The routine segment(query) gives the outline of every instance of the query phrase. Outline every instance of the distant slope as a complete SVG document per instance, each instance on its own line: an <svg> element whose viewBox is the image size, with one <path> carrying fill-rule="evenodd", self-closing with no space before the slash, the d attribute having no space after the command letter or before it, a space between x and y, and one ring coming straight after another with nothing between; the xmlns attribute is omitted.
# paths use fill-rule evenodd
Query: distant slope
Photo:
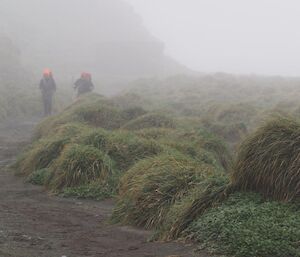
<svg viewBox="0 0 300 257"><path fill-rule="evenodd" d="M221 73L205 74L197 76L173 76L163 79L141 79L129 84L127 90L121 94L133 95L140 96L141 101L157 107L158 101L165 108L171 108L180 111L196 110L200 111L211 107L208 105L235 104L252 104L262 108L272 108L278 105L283 110L293 107L297 107L299 103L300 91L300 78L278 77L272 77L236 75ZM134 105L134 100L130 102Z"/></svg>
<svg viewBox="0 0 300 257"><path fill-rule="evenodd" d="M20 62L20 52L15 46L11 40L6 37L0 35L0 120L10 117L14 118L29 115L36 115L39 111L39 99L37 96L37 90L34 90L34 85L32 82L32 77L23 67Z"/></svg>
<svg viewBox="0 0 300 257"><path fill-rule="evenodd" d="M174 113L181 117L188 118L190 123L195 123L195 119L199 121L202 125L231 143L239 142L243 136L260 125L262 121L275 114L290 115L300 118L300 106L299 102L300 94L300 78L294 78L271 77L249 76L238 76L218 73L220 74L210 74L199 76L175 76L164 79L141 79L128 85L129 89L118 96L115 101L118 105L127 107L142 106L148 110L162 109L170 113Z"/></svg>
<svg viewBox="0 0 300 257"><path fill-rule="evenodd" d="M27 64L36 69L41 69L46 66L50 66L59 74L70 77L75 76L83 70L90 70L98 79L118 81L143 77L164 76L185 72L188 70L164 54L164 44L152 36L143 25L141 19L129 4L121 0L42 0L28 0L24 1L14 0L1 0L0 5L0 21L4 30L12 39L16 41L21 50L23 59Z"/></svg>

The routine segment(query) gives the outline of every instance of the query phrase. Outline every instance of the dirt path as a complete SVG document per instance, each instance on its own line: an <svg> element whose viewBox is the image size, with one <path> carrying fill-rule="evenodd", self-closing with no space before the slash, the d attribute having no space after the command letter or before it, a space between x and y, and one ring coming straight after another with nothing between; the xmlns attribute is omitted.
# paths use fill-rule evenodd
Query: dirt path
<svg viewBox="0 0 300 257"><path fill-rule="evenodd" d="M21 178L17 178L3 168L13 160L23 141L27 141L34 123L27 123L17 124L13 122L5 126L0 126L0 166L2 166L0 173L0 257L83 257L87 256L96 257L153 257L178 256L185 257L200 256L194 254L191 246L174 243L148 243L149 232L137 229L110 225L107 221L113 207L113 201L98 202L64 199L49 195L43 188L25 184ZM203 253L200 257L207 257Z"/></svg>

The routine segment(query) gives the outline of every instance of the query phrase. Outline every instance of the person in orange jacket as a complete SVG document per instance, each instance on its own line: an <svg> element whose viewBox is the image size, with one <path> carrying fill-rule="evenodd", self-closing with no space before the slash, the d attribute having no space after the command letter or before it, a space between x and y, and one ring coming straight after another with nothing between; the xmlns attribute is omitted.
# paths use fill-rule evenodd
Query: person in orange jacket
<svg viewBox="0 0 300 257"><path fill-rule="evenodd" d="M77 90L77 97L78 97L89 92L93 91L94 87L92 80L92 77L90 73L83 72L81 75L81 76L74 84L74 89Z"/></svg>
<svg viewBox="0 0 300 257"><path fill-rule="evenodd" d="M44 114L45 116L49 116L52 114L53 98L54 94L56 90L56 85L55 81L53 77L52 71L49 69L45 69L43 73L43 76L40 82L39 87L41 91L43 104L44 108Z"/></svg>

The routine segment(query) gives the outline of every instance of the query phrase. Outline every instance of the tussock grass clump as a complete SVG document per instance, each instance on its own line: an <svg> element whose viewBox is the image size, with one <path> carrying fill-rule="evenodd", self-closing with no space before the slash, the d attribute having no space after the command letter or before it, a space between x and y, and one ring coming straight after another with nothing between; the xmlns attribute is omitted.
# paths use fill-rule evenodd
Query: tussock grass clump
<svg viewBox="0 0 300 257"><path fill-rule="evenodd" d="M146 114L148 112L146 111L141 107L135 106L137 107L134 107L128 108L122 111L122 117L123 117L125 121L129 121L137 118L141 116Z"/></svg>
<svg viewBox="0 0 300 257"><path fill-rule="evenodd" d="M52 133L54 126L55 120L56 122L57 118L56 116L52 116L45 119L37 125L34 132L34 136L33 139L36 140L43 138L41 137L46 137Z"/></svg>
<svg viewBox="0 0 300 257"><path fill-rule="evenodd" d="M215 174L215 170L212 166L204 164L202 165L188 157L180 154L165 154L155 157L146 159L139 162L128 171L121 179L119 190L119 200L117 206L114 211L113 220L118 222L142 226L146 228L157 228L163 223L164 219L170 208L175 202L187 194L194 187L200 182Z"/></svg>
<svg viewBox="0 0 300 257"><path fill-rule="evenodd" d="M124 119L120 110L112 106L101 104L97 102L97 103L92 105L80 108L77 109L75 113L78 117L81 120L95 127L99 127L110 130L119 128L124 122Z"/></svg>
<svg viewBox="0 0 300 257"><path fill-rule="evenodd" d="M208 130L222 138L228 142L232 144L235 144L239 142L248 134L248 130L247 126L243 123L222 123L218 122L204 121L203 124L207 130Z"/></svg>
<svg viewBox="0 0 300 257"><path fill-rule="evenodd" d="M28 175L35 171L42 169L49 168L54 161L58 158L61 152L64 148L70 141L70 138L61 137L50 138L42 139L33 144L32 147L25 152L23 154L20 158L15 165L18 174L23 175Z"/></svg>
<svg viewBox="0 0 300 257"><path fill-rule="evenodd" d="M123 116L122 111L114 106L113 103L108 100L107 99L97 95L90 95L84 97L71 105L67 108L61 113L57 115L48 118L41 122L37 127L35 133L35 139L52 135L57 128L69 123L76 124L87 125L95 127L101 127L107 129L116 129L123 125L126 121Z"/></svg>
<svg viewBox="0 0 300 257"><path fill-rule="evenodd" d="M45 119L37 125L37 126L34 133L34 140L37 140L41 138L49 137L55 135L55 133L65 126L65 133L69 130L73 130L75 133L75 126L84 126L83 122L79 119L77 115L73 112L73 108L70 108L63 112L63 113L49 117ZM73 126L71 125L69 124L73 124ZM72 129L70 128L73 127Z"/></svg>
<svg viewBox="0 0 300 257"><path fill-rule="evenodd" d="M153 140L149 140L138 137L131 133L124 131L117 131L110 134L108 142L105 148L105 152L115 161L116 165L121 171L125 171L131 166L140 160L149 157L154 156L163 152L164 148L160 144Z"/></svg>
<svg viewBox="0 0 300 257"><path fill-rule="evenodd" d="M86 131L88 131L92 128L90 127L80 123L67 123L53 129L53 132L50 134L53 135L61 137L66 137L73 138L85 132Z"/></svg>
<svg viewBox="0 0 300 257"><path fill-rule="evenodd" d="M96 129L89 132L81 137L80 143L93 146L106 153L115 163L117 169L121 171L125 171L131 166L138 161L142 159L156 155L160 153L164 150L163 146L153 140L149 140L141 138L127 131L119 131L109 132L102 129Z"/></svg>
<svg viewBox="0 0 300 257"><path fill-rule="evenodd" d="M77 141L81 144L93 146L105 152L107 149L109 143L109 139L110 133L103 129L99 128L97 129L92 129L82 134L80 138Z"/></svg>
<svg viewBox="0 0 300 257"><path fill-rule="evenodd" d="M166 128L145 128L147 129L143 129L135 131L133 132L138 136L147 139L159 140L160 139L168 137L170 135L175 133L175 131L174 129Z"/></svg>
<svg viewBox="0 0 300 257"><path fill-rule="evenodd" d="M248 124L255 115L257 115L258 111L257 107L255 107L249 104L241 103L239 104L234 104L226 106L222 106L215 114L216 118L217 121L225 123L236 123L238 122L243 123L241 122Z"/></svg>
<svg viewBox="0 0 300 257"><path fill-rule="evenodd" d="M166 115L157 113L150 113L145 115L144 115L137 118L125 124L122 128L128 130L137 130L149 128L175 128L176 124L174 120Z"/></svg>
<svg viewBox="0 0 300 257"><path fill-rule="evenodd" d="M62 152L60 156L56 161L52 168L52 175L49 184L52 189L59 190L65 187L73 187L83 185L95 180L99 179L104 180L113 173L113 164L110 158L104 153L98 149L94 147L75 144L71 144Z"/></svg>
<svg viewBox="0 0 300 257"><path fill-rule="evenodd" d="M239 191L251 191L262 194L263 196L282 201L299 201L299 171L300 127L299 123L288 118L277 117L272 120L259 129L242 144L235 163L233 167L233 171L229 182L219 184L214 182L210 183L206 190L196 197L190 205L187 205L185 211L178 216L171 228L168 230L167 237L173 239L179 237L185 229L189 227L191 223L205 213L208 209L223 202L233 193Z"/></svg>
<svg viewBox="0 0 300 257"><path fill-rule="evenodd" d="M183 153L192 157L193 159L213 165L225 171L229 171L232 165L232 156L226 144L222 140L210 133L206 131L201 129L202 130L169 130L167 134L158 139L159 142L163 144L173 148Z"/></svg>
<svg viewBox="0 0 300 257"><path fill-rule="evenodd" d="M261 193L266 197L270 197L275 200L288 201L299 200L300 196L300 123L289 118L278 117L271 120L259 129L242 144L239 150L232 177L232 183L241 190L248 190Z"/></svg>
<svg viewBox="0 0 300 257"><path fill-rule="evenodd" d="M229 171L232 165L232 160L233 162L232 156L226 144L221 139L210 133L204 130L199 130L196 134L196 135L187 136L191 141L194 146L195 147L204 149L213 154L214 157L225 171Z"/></svg>

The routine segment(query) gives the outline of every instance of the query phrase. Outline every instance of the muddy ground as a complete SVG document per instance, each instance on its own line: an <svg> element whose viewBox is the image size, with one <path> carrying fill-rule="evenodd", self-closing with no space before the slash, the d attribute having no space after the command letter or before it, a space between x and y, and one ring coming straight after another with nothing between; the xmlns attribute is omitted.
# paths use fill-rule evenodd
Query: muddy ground
<svg viewBox="0 0 300 257"><path fill-rule="evenodd" d="M13 162L17 154L28 142L35 122L17 122L13 121L0 126L0 247L0 257L83 257L87 256L94 257L157 257L175 256L188 257L196 256L207 257L204 253L194 253L194 246L177 243L159 243L147 242L151 232L135 228L118 226L109 224L108 220L114 204L112 200L100 202L61 198L49 195L43 188L24 183L23 179L14 176L11 171L7 171L6 166Z"/></svg>

